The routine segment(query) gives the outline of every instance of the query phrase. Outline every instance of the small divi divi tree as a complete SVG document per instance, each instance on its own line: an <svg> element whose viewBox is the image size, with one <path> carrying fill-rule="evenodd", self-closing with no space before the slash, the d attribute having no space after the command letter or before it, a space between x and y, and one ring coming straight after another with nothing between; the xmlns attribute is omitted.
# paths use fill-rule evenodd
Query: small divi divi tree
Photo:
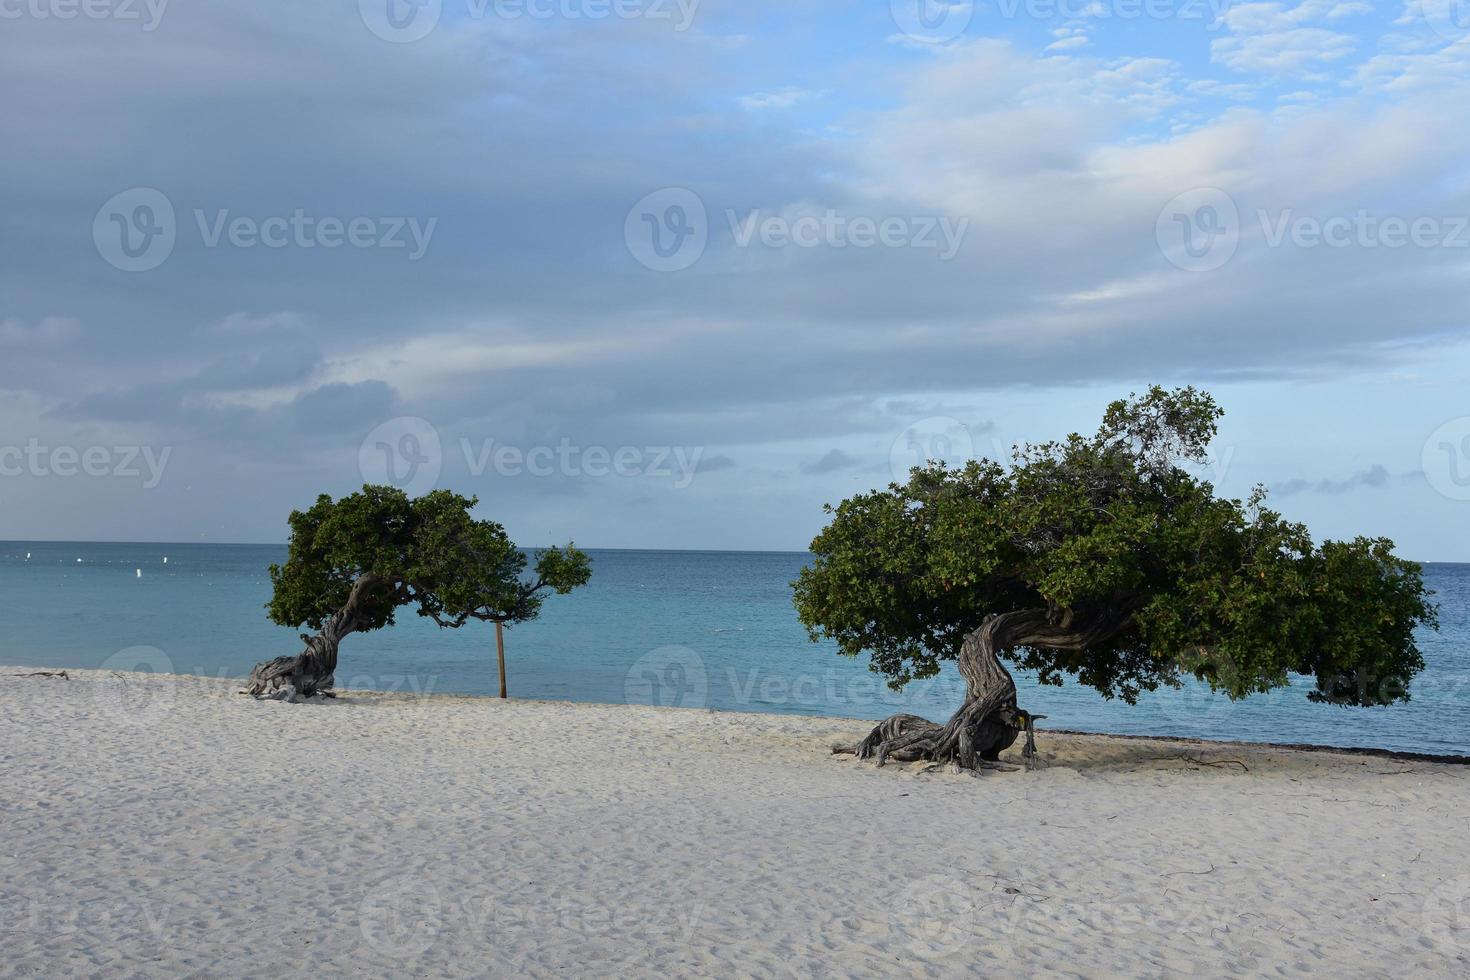
<svg viewBox="0 0 1470 980"><path fill-rule="evenodd" d="M573 547L545 549L537 555L531 580L524 576L528 558L509 539L502 525L470 516L478 500L439 489L414 500L394 487L369 485L336 501L323 494L309 510L292 512L288 561L269 568L274 591L267 608L273 622L316 631L302 634L305 650L256 665L249 678L247 694L309 697L332 692L340 642L348 635L391 626L400 607L409 606L444 627L457 628L472 619L496 622L497 628L537 616L545 591L566 592L589 581L590 565L587 555Z"/></svg>

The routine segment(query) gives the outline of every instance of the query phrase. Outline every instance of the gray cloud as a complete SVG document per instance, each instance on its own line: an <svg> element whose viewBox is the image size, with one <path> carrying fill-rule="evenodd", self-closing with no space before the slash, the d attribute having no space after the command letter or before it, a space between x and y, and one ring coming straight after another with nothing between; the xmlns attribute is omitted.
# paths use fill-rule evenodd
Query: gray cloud
<svg viewBox="0 0 1470 980"><path fill-rule="evenodd" d="M1385 488L1396 479L1406 480L1420 477L1418 473L1395 477L1381 464L1374 464L1368 468L1346 479L1339 480L1325 479L1313 481L1298 478L1285 481L1273 488L1273 493L1283 498L1307 492L1335 495L1362 488Z"/></svg>
<svg viewBox="0 0 1470 980"><path fill-rule="evenodd" d="M382 381L368 381L355 384L336 383L324 385L298 397L289 406L287 410L298 430L315 433L353 432L361 429L364 420L385 417L392 412L396 396L392 388Z"/></svg>
<svg viewBox="0 0 1470 980"><path fill-rule="evenodd" d="M738 465L734 459L728 456L720 455L702 457L697 465L697 472L702 473L714 472L734 469Z"/></svg>
<svg viewBox="0 0 1470 980"><path fill-rule="evenodd" d="M860 465L858 460L841 450L833 448L819 459L800 465L801 472L810 475L821 475L855 468Z"/></svg>

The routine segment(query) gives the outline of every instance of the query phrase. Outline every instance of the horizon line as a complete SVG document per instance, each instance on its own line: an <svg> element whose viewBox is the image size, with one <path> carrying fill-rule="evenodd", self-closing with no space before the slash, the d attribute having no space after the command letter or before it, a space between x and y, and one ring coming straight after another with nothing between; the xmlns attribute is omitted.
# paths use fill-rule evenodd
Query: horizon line
<svg viewBox="0 0 1470 980"><path fill-rule="evenodd" d="M288 547L289 541L175 541L87 539L18 539L0 538L0 544L106 544L129 545L248 547ZM685 548L662 548L604 547L587 545L578 547L581 551L598 551L665 552L748 554L812 554L808 549L749 549L689 547ZM516 545L520 548L531 548L541 550L552 547L561 547L565 545Z"/></svg>
<svg viewBox="0 0 1470 980"><path fill-rule="evenodd" d="M0 544L89 544L210 546L229 547L287 547L290 542L166 541L80 539L16 539L0 538ZM813 554L809 549L746 549L690 547L686 548L646 548L581 546L579 550L590 551L658 552L691 553L744 554ZM1461 565L1470 564L1470 559L1413 559L1407 559L1421 565ZM516 545L520 548L541 550L562 545Z"/></svg>

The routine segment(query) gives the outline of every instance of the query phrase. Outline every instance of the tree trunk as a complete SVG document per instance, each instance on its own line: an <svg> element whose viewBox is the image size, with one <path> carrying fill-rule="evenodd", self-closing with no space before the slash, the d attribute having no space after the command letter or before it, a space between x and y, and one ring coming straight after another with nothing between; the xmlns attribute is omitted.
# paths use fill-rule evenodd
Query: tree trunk
<svg viewBox="0 0 1470 980"><path fill-rule="evenodd" d="M890 758L902 761L952 762L966 769L996 768L1000 753L1011 747L1023 731L1027 735L1026 754L1028 765L1035 756L1031 724L1036 717L1018 708L1015 683L999 656L1018 647L1082 650L1122 631L1131 620L1132 605L1124 603L1080 620L1069 613L1056 622L1045 609L1029 609L991 615L963 641L957 665L967 687L965 702L943 726L910 714L897 714L880 723L859 745L833 749L863 758L875 758L879 766Z"/></svg>
<svg viewBox="0 0 1470 980"><path fill-rule="evenodd" d="M317 636L301 635L306 649L298 655L280 657L256 665L249 678L245 693L291 701L318 695L333 696L334 677L340 641L362 625L363 604L368 594L383 583L374 575L369 573L360 576L353 586L346 604L326 622Z"/></svg>
<svg viewBox="0 0 1470 980"><path fill-rule="evenodd" d="M508 696L507 691L505 658L503 638L503 623L497 620L495 624L498 664L499 672L500 698L505 700Z"/></svg>
<svg viewBox="0 0 1470 980"><path fill-rule="evenodd" d="M1031 621L1032 611L993 615L965 639L958 657L958 668L966 683L966 700L946 724L940 725L910 714L897 714L880 723L859 745L846 749L861 758L874 758L880 766L890 758L902 761L954 762L966 769L987 768L981 763L995 763L1025 729L1026 716L1018 711L1016 688L1012 677L999 658L999 654L1015 645L1015 634Z"/></svg>

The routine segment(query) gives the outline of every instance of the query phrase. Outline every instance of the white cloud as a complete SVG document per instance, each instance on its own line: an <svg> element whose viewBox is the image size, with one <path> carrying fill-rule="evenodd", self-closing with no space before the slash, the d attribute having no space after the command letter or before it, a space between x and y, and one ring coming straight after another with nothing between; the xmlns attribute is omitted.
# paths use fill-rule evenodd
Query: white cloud
<svg viewBox="0 0 1470 980"><path fill-rule="evenodd" d="M1251 101L1261 94L1263 87L1257 84L1243 83L1227 83L1212 79L1201 79L1188 84L1186 89L1190 94L1211 98L1220 98L1243 102Z"/></svg>
<svg viewBox="0 0 1470 980"><path fill-rule="evenodd" d="M1045 50L1050 51L1061 51L1076 50L1090 46L1091 42L1086 35L1075 34L1060 39L1048 45Z"/></svg>
<svg viewBox="0 0 1470 980"><path fill-rule="evenodd" d="M1212 59L1237 71L1274 75L1298 73L1345 59L1357 49L1357 41L1353 36L1322 27L1306 26L1315 23L1334 23L1352 16L1373 12L1367 4L1337 2L1333 0L1305 0L1292 8L1280 3L1250 3L1229 7L1218 18L1231 35L1211 42Z"/></svg>
<svg viewBox="0 0 1470 980"><path fill-rule="evenodd" d="M1212 59L1236 71L1270 74L1290 74L1340 60L1352 54L1357 45L1355 39L1349 35L1318 28L1298 28L1262 34L1248 34L1218 39L1211 43Z"/></svg>
<svg viewBox="0 0 1470 980"><path fill-rule="evenodd" d="M1366 3L1340 2L1336 0L1304 0L1292 7L1279 2L1264 2L1237 4L1229 7L1220 14L1220 18L1230 29L1243 33L1267 33L1286 30L1316 21L1335 21L1349 16L1374 12L1372 6Z"/></svg>
<svg viewBox="0 0 1470 980"><path fill-rule="evenodd" d="M259 315L243 312L234 312L210 325L209 330L214 333L225 334L251 335L303 330L309 326L309 318L300 313L287 311L280 311Z"/></svg>
<svg viewBox="0 0 1470 980"><path fill-rule="evenodd" d="M1470 145L1470 100L1449 101L1429 96L1387 105L1341 96L1311 102L1297 94L1288 113L1236 108L1174 134L1141 136L1138 127L1171 111L1156 92L1225 95L1229 87L1183 81L1174 66L1135 62L1119 66L1087 60L1027 59L999 43L972 46L917 74L904 103L878 118L862 155L864 193L908 199L937 212L972 218L973 273L990 291L976 291L967 327L973 345L989 359L1010 352L1128 347L1139 354L1192 337L1228 347L1245 341L1261 349L1316 343L1329 333L1344 346L1432 328L1451 330L1467 327L1447 286L1457 255L1446 252L1354 254L1266 248L1257 211L1329 217L1367 207L1381 213L1406 214L1404 188L1415 188L1417 213L1464 213L1444 180ZM1209 275L1181 274L1161 259L1155 223L1170 197L1202 186L1223 188L1236 200L1243 227L1240 253L1225 267ZM1095 103L1080 110L1077 87L1087 87Z"/></svg>
<svg viewBox="0 0 1470 980"><path fill-rule="evenodd" d="M79 336L81 331L81 324L76 318L59 316L47 316L32 324L13 318L0 320L0 347L13 348L48 346L63 344Z"/></svg>
<svg viewBox="0 0 1470 980"><path fill-rule="evenodd" d="M1352 82L1366 90L1402 94L1434 89L1457 89L1463 94L1470 85L1470 33L1464 38L1433 49L1414 53L1380 54L1365 61L1356 71Z"/></svg>
<svg viewBox="0 0 1470 980"><path fill-rule="evenodd" d="M741 97L738 102L745 110L756 111L770 109L787 109L801 102L820 97L820 94L797 88L787 88L775 92L759 93Z"/></svg>

